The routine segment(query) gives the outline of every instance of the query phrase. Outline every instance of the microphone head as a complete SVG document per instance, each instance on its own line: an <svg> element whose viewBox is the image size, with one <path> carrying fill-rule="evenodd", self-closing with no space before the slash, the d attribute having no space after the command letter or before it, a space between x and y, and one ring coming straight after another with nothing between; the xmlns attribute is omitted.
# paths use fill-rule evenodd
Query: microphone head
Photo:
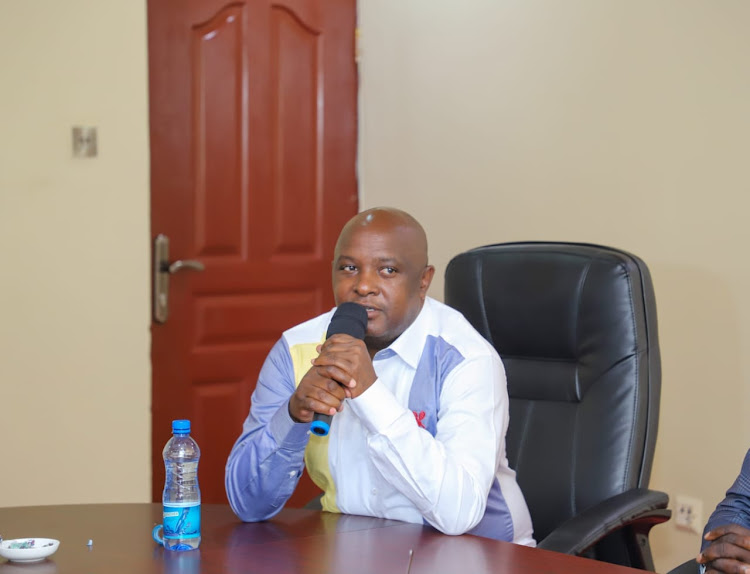
<svg viewBox="0 0 750 574"><path fill-rule="evenodd" d="M347 334L358 339L364 339L367 327L367 311L363 306L350 302L345 302L338 306L332 318L327 331L326 338L336 334Z"/></svg>

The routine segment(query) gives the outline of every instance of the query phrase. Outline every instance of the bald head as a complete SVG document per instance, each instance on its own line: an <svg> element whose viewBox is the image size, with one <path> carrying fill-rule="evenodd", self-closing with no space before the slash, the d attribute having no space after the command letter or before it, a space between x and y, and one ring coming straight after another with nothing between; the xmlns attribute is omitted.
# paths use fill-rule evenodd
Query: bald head
<svg viewBox="0 0 750 574"><path fill-rule="evenodd" d="M397 234L409 242L402 247L411 252L424 267L428 264L428 250L426 233L420 223L412 216L406 212L395 208L385 207L376 207L359 213L347 222L341 232L335 247L335 258L339 254L341 246L346 242L351 234L364 229L383 234Z"/></svg>
<svg viewBox="0 0 750 574"><path fill-rule="evenodd" d="M372 355L390 344L414 322L422 307L435 270L428 263L426 235L424 229L410 214L397 209L380 207L359 213L344 226L336 244L333 266L333 280L334 296L337 303L353 302L368 308L368 323L365 342Z"/></svg>

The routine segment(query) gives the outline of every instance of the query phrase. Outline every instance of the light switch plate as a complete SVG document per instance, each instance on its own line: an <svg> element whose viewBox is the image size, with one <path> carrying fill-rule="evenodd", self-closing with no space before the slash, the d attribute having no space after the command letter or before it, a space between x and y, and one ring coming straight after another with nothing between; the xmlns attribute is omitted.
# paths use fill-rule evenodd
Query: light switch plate
<svg viewBox="0 0 750 574"><path fill-rule="evenodd" d="M72 130L73 146L73 156L78 158L93 157L97 157L97 131L96 127L74 126Z"/></svg>
<svg viewBox="0 0 750 574"><path fill-rule="evenodd" d="M702 532L704 524L703 521L703 515L702 500L693 497L681 495L675 496L674 518L674 522L677 528L698 534Z"/></svg>

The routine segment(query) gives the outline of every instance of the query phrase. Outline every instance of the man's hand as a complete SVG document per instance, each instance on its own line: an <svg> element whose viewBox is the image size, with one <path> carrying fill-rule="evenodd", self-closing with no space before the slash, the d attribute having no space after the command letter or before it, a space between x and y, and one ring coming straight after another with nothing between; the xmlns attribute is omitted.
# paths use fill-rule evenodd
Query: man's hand
<svg viewBox="0 0 750 574"><path fill-rule="evenodd" d="M350 392L337 381L329 377L323 369L313 366L304 376L290 399L288 408L290 416L297 422L311 422L315 412L332 415L343 408L343 399L352 395Z"/></svg>
<svg viewBox="0 0 750 574"><path fill-rule="evenodd" d="M697 560L700 564L706 564L706 574L750 574L750 530L736 524L727 524L710 531L706 534L705 539L711 541L710 545L698 555Z"/></svg>
<svg viewBox="0 0 750 574"><path fill-rule="evenodd" d="M345 334L337 334L328 338L319 348L319 356L313 360L314 368L324 375L346 387L352 398L356 398L369 388L377 378L371 359L364 341Z"/></svg>
<svg viewBox="0 0 750 574"><path fill-rule="evenodd" d="M360 396L377 378L368 351L363 341L345 334L337 334L330 337L318 348L319 356L312 361L313 366L304 376L290 399L288 408L290 416L297 422L311 422L315 412L332 415L343 408L343 399Z"/></svg>

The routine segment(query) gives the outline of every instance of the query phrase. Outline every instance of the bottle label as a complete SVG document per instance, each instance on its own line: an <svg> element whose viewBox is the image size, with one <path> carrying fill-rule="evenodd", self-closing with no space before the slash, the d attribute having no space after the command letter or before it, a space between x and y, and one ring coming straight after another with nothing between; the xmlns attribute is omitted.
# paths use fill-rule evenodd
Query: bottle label
<svg viewBox="0 0 750 574"><path fill-rule="evenodd" d="M200 503L172 503L163 505L163 534L165 539L191 538L200 536Z"/></svg>

